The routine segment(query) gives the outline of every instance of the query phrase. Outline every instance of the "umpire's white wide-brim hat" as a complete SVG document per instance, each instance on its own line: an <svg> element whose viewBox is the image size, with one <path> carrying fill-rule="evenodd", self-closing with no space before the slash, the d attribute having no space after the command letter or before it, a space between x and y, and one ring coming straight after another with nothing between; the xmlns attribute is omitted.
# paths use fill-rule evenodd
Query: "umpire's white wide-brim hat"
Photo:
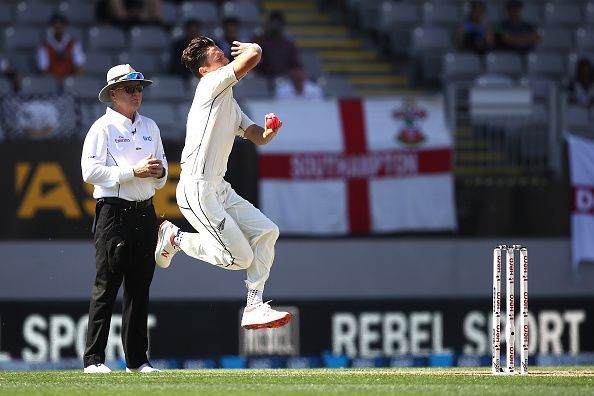
<svg viewBox="0 0 594 396"><path fill-rule="evenodd" d="M113 88L114 86L123 82L130 81L140 82L143 87L153 84L151 80L145 79L143 74L135 70L128 64L120 64L109 69L106 80L107 84L106 86L102 88L98 96L100 102L110 102L109 90Z"/></svg>

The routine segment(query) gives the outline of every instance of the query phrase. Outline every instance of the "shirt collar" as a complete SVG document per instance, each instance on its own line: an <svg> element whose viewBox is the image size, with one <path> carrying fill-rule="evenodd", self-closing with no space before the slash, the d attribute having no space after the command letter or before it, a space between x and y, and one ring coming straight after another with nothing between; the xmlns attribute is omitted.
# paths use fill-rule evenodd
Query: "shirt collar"
<svg viewBox="0 0 594 396"><path fill-rule="evenodd" d="M118 112L107 106L106 110L106 114L109 119L114 122L129 128L129 127L134 126L140 126L142 122L141 123L141 118L138 112L135 113L134 122L132 123L130 119Z"/></svg>

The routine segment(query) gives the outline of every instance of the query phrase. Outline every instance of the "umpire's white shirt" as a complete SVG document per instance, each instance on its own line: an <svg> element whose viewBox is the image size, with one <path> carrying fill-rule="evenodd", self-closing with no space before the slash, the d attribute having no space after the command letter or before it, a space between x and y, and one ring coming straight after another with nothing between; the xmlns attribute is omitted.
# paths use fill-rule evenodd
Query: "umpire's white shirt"
<svg viewBox="0 0 594 396"><path fill-rule="evenodd" d="M168 167L160 135L159 129L153 120L136 113L133 122L125 116L107 107L106 113L93 124L86 135L83 147L81 161L83 180L94 185L93 198L116 197L131 201L142 201L151 198L154 194L156 189L163 187L167 179ZM161 178L140 178L134 177L133 166L149 154L153 154L156 159L161 159L166 172L165 176Z"/></svg>
<svg viewBox="0 0 594 396"><path fill-rule="evenodd" d="M245 129L254 123L243 112L233 97L232 87L238 82L231 63L205 75L201 78L196 90L193 102L188 115L185 145L182 152L181 163L182 172L180 178L187 179L217 181L222 180L226 172L228 159L236 136L244 136Z"/></svg>

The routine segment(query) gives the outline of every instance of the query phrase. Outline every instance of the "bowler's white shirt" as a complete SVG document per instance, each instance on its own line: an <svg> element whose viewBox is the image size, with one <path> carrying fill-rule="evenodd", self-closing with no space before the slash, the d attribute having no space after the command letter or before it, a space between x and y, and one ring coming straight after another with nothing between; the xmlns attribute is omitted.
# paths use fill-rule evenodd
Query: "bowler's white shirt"
<svg viewBox="0 0 594 396"><path fill-rule="evenodd" d="M223 178L226 172L228 159L236 136L244 137L244 132L250 125L254 124L243 112L233 97L232 87L238 82L233 69L233 64L229 64L205 75L201 78L196 90L193 102L188 115L185 143L181 158L181 166L182 170L180 178L188 178L198 180L219 180Z"/></svg>
<svg viewBox="0 0 594 396"><path fill-rule="evenodd" d="M81 161L83 180L94 185L93 198L116 197L131 201L142 201L151 198L154 194L156 189L163 187L167 179L168 167L160 135L159 129L153 120L136 113L133 122L125 116L107 107L105 115L101 116L90 128L86 136L83 147ZM165 177L160 178L139 178L134 176L133 166L150 153L155 158L161 160L166 171Z"/></svg>

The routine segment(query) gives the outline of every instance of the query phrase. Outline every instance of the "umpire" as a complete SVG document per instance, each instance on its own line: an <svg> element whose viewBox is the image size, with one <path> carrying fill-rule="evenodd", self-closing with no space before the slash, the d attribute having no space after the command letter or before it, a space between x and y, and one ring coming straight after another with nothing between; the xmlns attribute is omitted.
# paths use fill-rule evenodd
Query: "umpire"
<svg viewBox="0 0 594 396"><path fill-rule="evenodd" d="M83 180L94 185L93 195L97 202L93 229L96 252L96 276L91 295L85 353L83 359L85 373L107 373L111 371L105 364L105 350L109 333L112 310L120 285L124 282L122 317L122 339L126 362L126 372L159 372L149 364L147 355L148 343L147 319L148 315L149 290L155 267L154 254L157 237L157 222L152 200L155 190L163 187L166 181L167 164L158 127L152 119L140 115L137 111L141 104L143 89L153 83L127 64L112 67L107 73L107 85L99 92L99 101L111 102L111 106L89 129L84 142L81 160Z"/></svg>

